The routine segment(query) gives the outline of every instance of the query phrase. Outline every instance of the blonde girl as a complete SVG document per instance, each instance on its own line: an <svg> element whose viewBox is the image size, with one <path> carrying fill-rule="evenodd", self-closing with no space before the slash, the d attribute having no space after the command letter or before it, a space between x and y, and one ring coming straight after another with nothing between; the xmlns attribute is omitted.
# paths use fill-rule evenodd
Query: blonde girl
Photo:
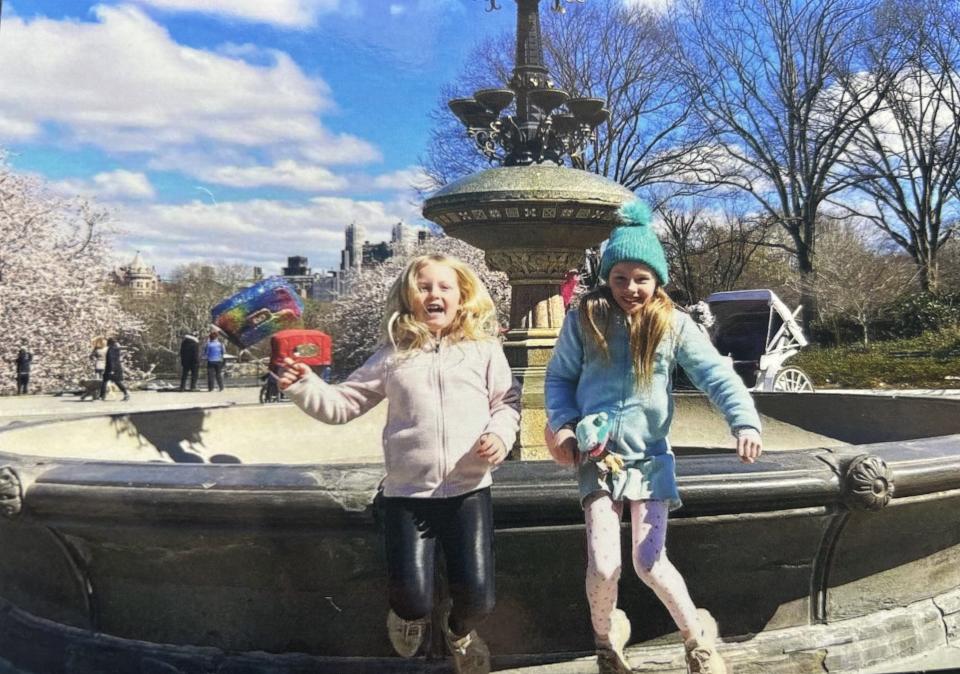
<svg viewBox="0 0 960 674"><path fill-rule="evenodd" d="M519 421L519 391L498 340L494 305L482 283L470 267L456 259L438 254L414 258L390 289L382 329L382 346L342 384L328 385L307 366L287 359L278 384L303 411L326 423L346 423L387 398L388 410L383 445L386 474L382 489L388 581L388 634L396 651L405 658L415 655L422 643L433 606L435 555L438 542L446 560L451 599L445 632L457 674L484 674L489 671L489 651L474 629L493 610L495 594L490 489L492 469L503 461L516 438Z"/></svg>
<svg viewBox="0 0 960 674"><path fill-rule="evenodd" d="M581 498L585 514L588 558L586 585L600 673L625 674L631 671L623 650L630 636L630 624L624 612L616 608L621 565L620 524L623 509L629 509L632 521L632 560L635 571L667 608L683 636L689 671L701 674L725 673L725 664L716 649L716 623L707 611L695 607L682 577L667 557L665 546L668 511L680 505L673 454L667 440L673 410L671 372L678 363L724 415L737 441L737 452L743 461L752 462L762 453L759 418L746 387L688 315L675 308L662 287L668 282L668 267L662 246L649 225L650 211L639 201L625 205L619 213L624 226L615 228L601 259L600 276L607 283L582 298L579 308L568 313L546 374L545 396L548 413L548 444L557 462L576 465Z"/></svg>
<svg viewBox="0 0 960 674"><path fill-rule="evenodd" d="M89 356L95 375L98 379L102 377L106 366L107 346L107 341L105 337L99 336L92 341L92 350Z"/></svg>

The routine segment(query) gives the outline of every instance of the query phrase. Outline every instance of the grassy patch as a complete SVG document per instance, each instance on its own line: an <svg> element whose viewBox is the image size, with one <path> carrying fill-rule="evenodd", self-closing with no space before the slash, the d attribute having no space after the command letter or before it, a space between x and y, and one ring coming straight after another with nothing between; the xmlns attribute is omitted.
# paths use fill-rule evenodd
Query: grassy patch
<svg viewBox="0 0 960 674"><path fill-rule="evenodd" d="M861 344L830 348L808 347L787 362L802 368L810 374L816 385L825 387L862 388L960 388L960 376L960 327L925 333L915 338L877 342L865 348Z"/></svg>

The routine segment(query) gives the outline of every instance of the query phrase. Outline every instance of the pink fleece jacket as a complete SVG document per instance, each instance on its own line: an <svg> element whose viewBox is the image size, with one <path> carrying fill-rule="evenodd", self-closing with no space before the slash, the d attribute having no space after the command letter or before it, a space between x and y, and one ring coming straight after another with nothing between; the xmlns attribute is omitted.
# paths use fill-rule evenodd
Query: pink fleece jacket
<svg viewBox="0 0 960 674"><path fill-rule="evenodd" d="M392 497L453 497L487 486L492 482L490 464L470 450L483 433L495 433L510 450L516 438L519 425L519 385L513 377L499 342L493 339L463 341L451 344L446 340L415 352L398 352L391 346L382 347L345 381L336 385L328 385L312 373L284 391L306 413L326 423L342 424L366 412L386 397L388 401L387 422L382 435L386 474L383 494Z"/></svg>

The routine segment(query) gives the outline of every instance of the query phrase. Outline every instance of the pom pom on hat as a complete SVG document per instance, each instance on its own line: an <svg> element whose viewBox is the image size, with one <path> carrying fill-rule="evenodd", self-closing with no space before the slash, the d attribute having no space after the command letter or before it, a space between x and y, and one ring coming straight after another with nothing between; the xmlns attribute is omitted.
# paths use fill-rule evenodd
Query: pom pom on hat
<svg viewBox="0 0 960 674"><path fill-rule="evenodd" d="M667 260L662 246L654 230L649 226L652 216L649 206L641 200L634 200L620 207L618 214L623 224L613 230L601 260L600 275L602 279L607 280L611 269L617 263L626 261L643 263L650 267L657 276L660 285L665 285L669 282Z"/></svg>
<svg viewBox="0 0 960 674"><path fill-rule="evenodd" d="M645 202L638 199L622 205L618 210L618 215L624 226L646 226L651 222L652 216L651 210Z"/></svg>

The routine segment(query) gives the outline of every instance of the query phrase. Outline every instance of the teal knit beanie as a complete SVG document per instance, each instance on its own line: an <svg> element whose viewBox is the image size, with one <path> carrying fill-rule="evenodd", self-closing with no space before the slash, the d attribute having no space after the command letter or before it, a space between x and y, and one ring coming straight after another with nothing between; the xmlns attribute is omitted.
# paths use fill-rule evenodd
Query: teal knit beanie
<svg viewBox="0 0 960 674"><path fill-rule="evenodd" d="M661 287L669 282L667 260L662 246L656 234L650 225L651 211L643 201L636 200L625 204L618 211L618 215L623 224L614 229L602 256L599 276L606 282L613 266L622 261L640 262L650 267L657 276Z"/></svg>

